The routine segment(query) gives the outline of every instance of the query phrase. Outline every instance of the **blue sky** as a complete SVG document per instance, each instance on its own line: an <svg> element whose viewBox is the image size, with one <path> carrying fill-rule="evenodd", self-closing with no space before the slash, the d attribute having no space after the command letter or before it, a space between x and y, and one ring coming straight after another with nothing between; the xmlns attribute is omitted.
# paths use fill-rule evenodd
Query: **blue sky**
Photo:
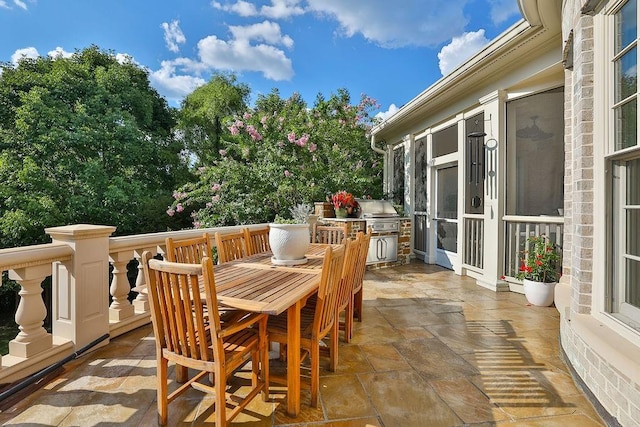
<svg viewBox="0 0 640 427"><path fill-rule="evenodd" d="M180 100L197 86L207 82L213 71L234 71L241 82L249 84L254 96L277 88L284 98L298 91L310 106L318 93L328 95L340 88L348 89L355 104L363 92L379 101L381 113L391 112L412 99L521 18L516 0L192 0L184 1L144 0L0 0L0 61L15 63L21 56L68 55L93 44L120 55L128 55L138 64L148 69L151 83L173 106L179 106Z"/></svg>

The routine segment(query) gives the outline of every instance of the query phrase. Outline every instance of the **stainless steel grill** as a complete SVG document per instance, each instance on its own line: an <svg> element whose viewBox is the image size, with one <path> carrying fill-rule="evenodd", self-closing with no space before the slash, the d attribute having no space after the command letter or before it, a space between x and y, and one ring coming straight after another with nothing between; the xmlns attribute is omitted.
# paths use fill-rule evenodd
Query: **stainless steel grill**
<svg viewBox="0 0 640 427"><path fill-rule="evenodd" d="M367 260L367 264L372 264L388 262L394 262L397 260L398 238L400 227L400 222L399 215L389 201L383 200L357 199L360 206L360 217L365 220L367 229L371 229L373 235L372 236Z"/></svg>

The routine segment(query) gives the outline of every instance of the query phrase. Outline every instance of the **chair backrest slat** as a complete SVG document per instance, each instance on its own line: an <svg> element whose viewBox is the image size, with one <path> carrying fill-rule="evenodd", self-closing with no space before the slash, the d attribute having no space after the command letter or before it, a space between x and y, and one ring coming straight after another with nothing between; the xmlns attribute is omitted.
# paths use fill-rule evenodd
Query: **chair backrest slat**
<svg viewBox="0 0 640 427"><path fill-rule="evenodd" d="M362 289L363 281L366 270L366 264L370 242L372 234L371 229L365 234L363 234L362 239L360 243L360 250L358 254L358 260L355 268L355 272L353 280L353 293L360 291Z"/></svg>
<svg viewBox="0 0 640 427"><path fill-rule="evenodd" d="M332 326L337 312L338 288L341 277L344 264L345 248L350 243L347 241L344 246L334 249L330 247L326 248L318 293L312 333L315 337L321 337L325 335Z"/></svg>
<svg viewBox="0 0 640 427"><path fill-rule="evenodd" d="M159 352L165 349L176 354L198 360L211 361L221 353L222 343L219 333L221 329L216 296L212 261L210 257L204 257L200 263L181 263L152 259L150 252L144 252L143 259L145 274L149 288L149 295L154 331ZM201 294L201 285L204 289L206 297L203 301ZM206 303L208 315L206 321L204 314ZM210 334L212 342L205 338ZM210 346L214 351L210 351Z"/></svg>
<svg viewBox="0 0 640 427"><path fill-rule="evenodd" d="M347 230L346 223L342 226L322 225L314 224L313 228L312 237L312 243L335 244L342 244L343 240L347 237Z"/></svg>
<svg viewBox="0 0 640 427"><path fill-rule="evenodd" d="M247 250L245 234L242 230L237 232L225 233L216 232L215 235L216 244L218 252L218 263L220 264L238 259L244 258L247 254Z"/></svg>
<svg viewBox="0 0 640 427"><path fill-rule="evenodd" d="M165 257L168 261L175 262L198 264L201 262L204 257L212 257L212 252L209 235L205 232L202 237L191 238L179 240L175 240L169 237L165 239L166 251Z"/></svg>
<svg viewBox="0 0 640 427"><path fill-rule="evenodd" d="M247 248L247 255L253 255L258 253L262 253L270 251L269 236L269 226L259 228L244 228L246 246Z"/></svg>

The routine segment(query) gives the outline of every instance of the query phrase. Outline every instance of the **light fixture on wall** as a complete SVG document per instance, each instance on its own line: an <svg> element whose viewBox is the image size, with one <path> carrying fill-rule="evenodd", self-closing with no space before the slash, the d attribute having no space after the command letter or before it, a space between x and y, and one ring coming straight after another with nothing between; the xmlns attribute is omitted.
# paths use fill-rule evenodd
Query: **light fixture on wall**
<svg viewBox="0 0 640 427"><path fill-rule="evenodd" d="M539 116L535 115L530 117L532 124L516 131L516 137L521 138L530 139L534 141L538 141L547 139L553 136L553 133L544 132L543 130L539 128L536 122Z"/></svg>

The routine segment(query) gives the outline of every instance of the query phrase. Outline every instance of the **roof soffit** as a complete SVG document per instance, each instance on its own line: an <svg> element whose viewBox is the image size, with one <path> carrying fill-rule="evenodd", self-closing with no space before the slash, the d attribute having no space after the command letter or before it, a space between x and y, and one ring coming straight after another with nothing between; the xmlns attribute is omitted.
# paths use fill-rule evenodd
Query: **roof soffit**
<svg viewBox="0 0 640 427"><path fill-rule="evenodd" d="M532 27L527 21L523 20L513 26L475 56L448 75L442 78L405 105L393 116L373 128L372 132L378 141L393 135L401 134L404 129L409 129L426 115L443 108L441 105L448 104L477 90L482 86L487 86L517 68L522 66L522 52L527 52L527 57L532 58L538 53L556 47L561 51L561 39L559 32L552 32L541 26Z"/></svg>

